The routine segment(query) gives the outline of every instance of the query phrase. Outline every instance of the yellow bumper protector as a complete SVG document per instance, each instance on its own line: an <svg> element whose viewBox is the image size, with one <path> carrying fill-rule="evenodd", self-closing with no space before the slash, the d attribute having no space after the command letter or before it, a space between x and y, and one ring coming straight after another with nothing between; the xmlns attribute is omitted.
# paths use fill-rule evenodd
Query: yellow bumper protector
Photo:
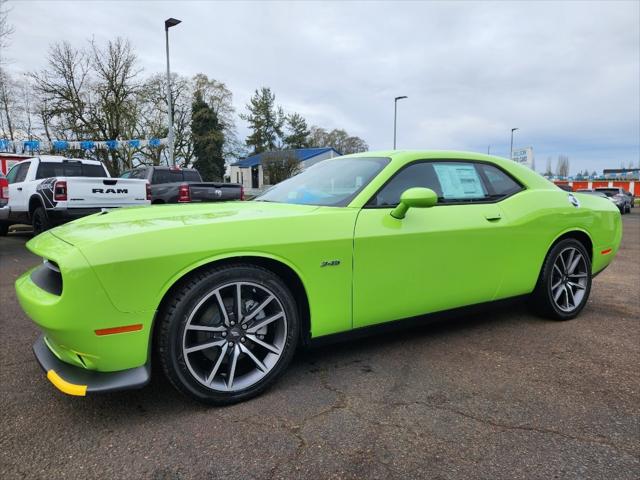
<svg viewBox="0 0 640 480"><path fill-rule="evenodd" d="M61 377L53 369L49 369L47 373L47 377L52 384L61 391L66 394L76 396L86 396L87 385L79 385L68 382Z"/></svg>

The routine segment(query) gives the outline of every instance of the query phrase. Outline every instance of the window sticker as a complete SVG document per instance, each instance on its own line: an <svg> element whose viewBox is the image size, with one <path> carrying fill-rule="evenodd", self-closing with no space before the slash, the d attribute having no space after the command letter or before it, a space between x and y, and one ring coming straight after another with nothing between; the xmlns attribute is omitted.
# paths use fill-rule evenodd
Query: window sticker
<svg viewBox="0 0 640 480"><path fill-rule="evenodd" d="M446 199L471 199L484 198L486 193L479 176L474 166L466 164L443 163L441 164L435 164L434 167L442 188L443 196Z"/></svg>

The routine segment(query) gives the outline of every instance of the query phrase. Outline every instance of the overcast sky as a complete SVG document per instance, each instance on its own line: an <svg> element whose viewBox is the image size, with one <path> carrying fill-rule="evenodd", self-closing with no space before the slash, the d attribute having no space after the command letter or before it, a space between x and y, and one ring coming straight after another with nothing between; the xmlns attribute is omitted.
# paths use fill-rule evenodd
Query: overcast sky
<svg viewBox="0 0 640 480"><path fill-rule="evenodd" d="M171 30L171 71L188 76L201 72L226 83L233 93L236 109L241 112L256 87L271 86L284 110L301 112L310 123L329 128L342 128L366 140L372 150L391 148L393 137L393 96L408 95L398 108L398 148L455 149L485 152L490 144L492 154L508 156L510 127L517 127L514 146L533 146L538 170L543 170L548 156L569 155L572 174L581 169L597 170L640 161L640 1L575 2L292 2L149 2L115 1L10 1L10 22L16 27L7 56L15 73L43 68L49 43L65 39L78 46L93 36L99 43L118 36L130 38L146 73L162 72L165 67L163 19L173 16L184 22ZM245 122L237 121L241 137L247 133Z"/></svg>

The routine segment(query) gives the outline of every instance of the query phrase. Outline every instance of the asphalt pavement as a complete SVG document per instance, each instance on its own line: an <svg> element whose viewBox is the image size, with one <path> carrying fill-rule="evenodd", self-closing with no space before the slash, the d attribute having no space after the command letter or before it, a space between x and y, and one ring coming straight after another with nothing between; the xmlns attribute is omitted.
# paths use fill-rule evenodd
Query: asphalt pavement
<svg viewBox="0 0 640 480"><path fill-rule="evenodd" d="M145 389L83 398L64 396L49 383L30 351L39 331L19 309L12 284L18 275L40 261L23 247L29 235L24 232L0 239L0 478L5 479L258 479L388 479L392 478L459 479L640 479L640 207L624 219L623 245L613 264L594 280L590 301L579 318L564 323L534 317L522 303L406 331L300 352L276 386L256 399L226 408L207 408L177 394L159 374Z"/></svg>

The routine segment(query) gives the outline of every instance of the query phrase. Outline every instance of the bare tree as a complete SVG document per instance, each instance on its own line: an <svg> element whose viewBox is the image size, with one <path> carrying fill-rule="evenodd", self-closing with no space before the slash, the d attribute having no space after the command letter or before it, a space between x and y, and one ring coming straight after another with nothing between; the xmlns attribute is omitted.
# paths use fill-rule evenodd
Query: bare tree
<svg viewBox="0 0 640 480"><path fill-rule="evenodd" d="M567 177L569 174L569 157L565 155L559 155L557 164L556 169L556 174L561 177Z"/></svg>
<svg viewBox="0 0 640 480"><path fill-rule="evenodd" d="M75 49L67 42L57 43L50 48L47 68L32 75L41 105L46 106L42 112L48 126L59 138L110 140L126 137L135 131L136 121L136 94L139 88L136 56L127 40L118 38L102 48L92 41L87 49ZM133 152L121 150L96 151L95 155L106 163L113 174L118 174L122 169L131 167Z"/></svg>
<svg viewBox="0 0 640 480"><path fill-rule="evenodd" d="M300 163L294 151L288 150L283 151L279 151L263 152L261 161L266 183L270 185L274 185L298 173L300 169Z"/></svg>
<svg viewBox="0 0 640 480"><path fill-rule="evenodd" d="M15 82L4 68L0 65L0 107L2 110L0 117L0 134L3 138L7 138L11 140L15 140L15 119L17 107L16 99L17 95L17 86Z"/></svg>
<svg viewBox="0 0 640 480"><path fill-rule="evenodd" d="M8 23L8 15L10 10L7 6L7 0L0 0L0 67L6 63L6 58L5 60L4 55L9 45L9 41L11 36L14 32L14 27Z"/></svg>
<svg viewBox="0 0 640 480"><path fill-rule="evenodd" d="M546 166L545 172L545 176L549 177L553 175L552 164L552 160L551 156L548 156Z"/></svg>
<svg viewBox="0 0 640 480"><path fill-rule="evenodd" d="M346 154L362 152L368 150L368 146L366 142L360 138L355 136L350 136L345 130L339 129L328 131L320 127L312 126L310 130L310 134L309 138L311 147L332 147L342 154Z"/></svg>

